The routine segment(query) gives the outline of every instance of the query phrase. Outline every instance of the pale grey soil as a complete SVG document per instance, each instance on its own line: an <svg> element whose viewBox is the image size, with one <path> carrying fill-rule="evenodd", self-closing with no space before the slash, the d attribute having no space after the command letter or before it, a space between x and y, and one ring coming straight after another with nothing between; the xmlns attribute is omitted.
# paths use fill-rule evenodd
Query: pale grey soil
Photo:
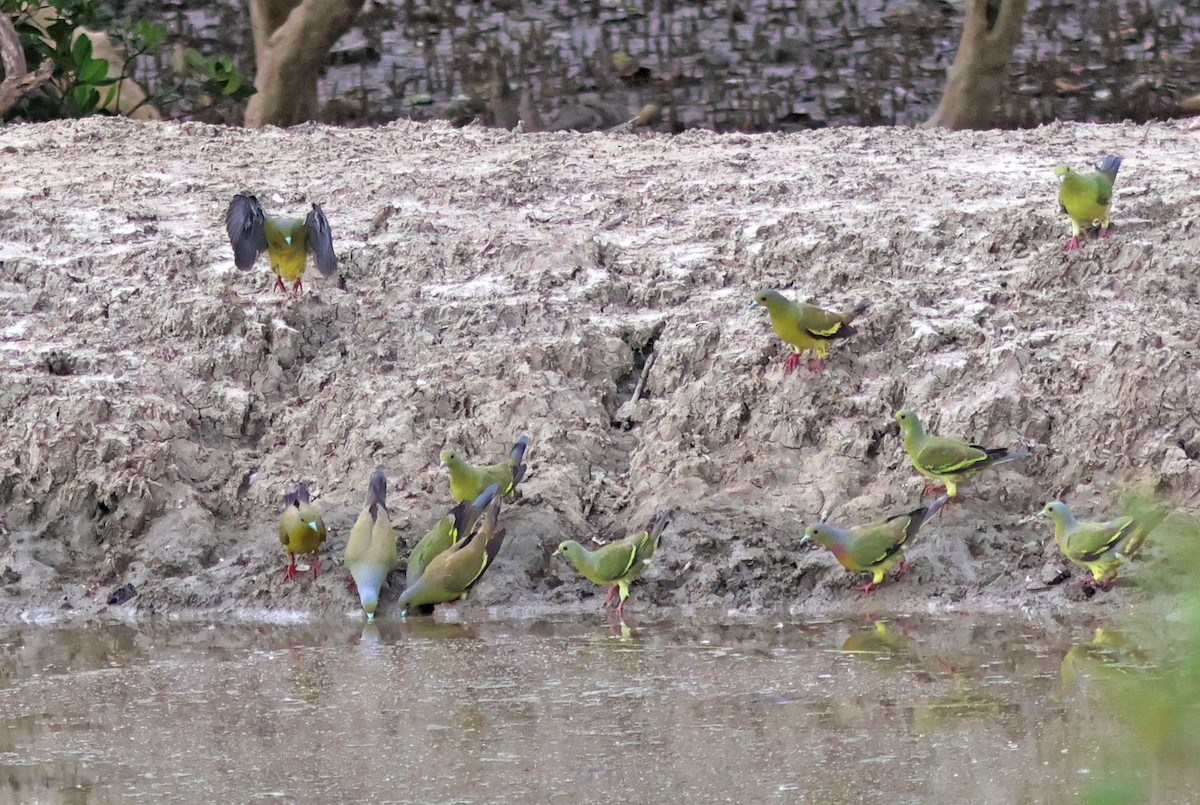
<svg viewBox="0 0 1200 805"><path fill-rule="evenodd" d="M1028 131L953 134L902 129L833 129L793 136L519 135L493 130L402 123L373 131L307 127L281 132L95 119L0 129L0 414L5 422L0 447L0 618L107 611L109 596L129 582L136 612L346 612L355 606L336 564L374 466L387 469L398 530L410 546L450 504L436 455L449 442L471 457L497 461L520 432L533 437L524 499L501 514L511 535L499 562L468 607L598 607L600 592L548 554L563 537L611 539L642 525L659 506L681 507L653 570L635 588L630 613L665 605L703 608L1055 610L1080 595L1078 581L1039 590L1057 565L1047 521L1029 519L1049 496L1065 496L1083 516L1106 515L1131 482L1153 487L1175 505L1194 501L1200 424L1194 412L1196 373L1197 135L1181 126L1057 126ZM803 522L822 516L847 525L913 508L923 483L904 455L890 415L902 403L920 412L938 432L996 445L1031 445L1035 458L964 483L962 500L929 525L910 552L913 572L864 599L827 552L799 544ZM224 208L236 191L256 192L268 210L301 215L316 200L329 216L343 265L332 282L311 271L302 298L275 293L265 259L248 274L236 271L223 229ZM824 374L783 373L784 348L748 300L760 286L778 286L834 307L872 298L858 336L834 347ZM1069 226L1055 204L1054 162L1084 166L1106 152L1123 154L1111 238L1064 253ZM322 578L280 582L283 556L273 531L285 483L307 478L331 529ZM1139 599L1137 563L1087 607L1110 607ZM644 400L623 407L649 354Z"/></svg>

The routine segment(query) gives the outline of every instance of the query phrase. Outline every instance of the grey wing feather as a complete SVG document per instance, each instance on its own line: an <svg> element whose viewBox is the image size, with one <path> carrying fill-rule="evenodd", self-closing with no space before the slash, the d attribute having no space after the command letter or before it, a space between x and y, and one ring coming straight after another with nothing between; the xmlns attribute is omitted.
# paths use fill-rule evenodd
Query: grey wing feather
<svg viewBox="0 0 1200 805"><path fill-rule="evenodd" d="M241 270L249 269L254 263L261 252L267 250L267 244L264 227L265 215L256 198L256 196L239 194L234 196L227 210L226 217L226 229L234 252L235 264Z"/></svg>
<svg viewBox="0 0 1200 805"><path fill-rule="evenodd" d="M331 229L328 221L320 207L314 203L311 211L306 218L306 249L313 256L315 264L322 274L327 277L335 273L337 266L337 258L333 248Z"/></svg>

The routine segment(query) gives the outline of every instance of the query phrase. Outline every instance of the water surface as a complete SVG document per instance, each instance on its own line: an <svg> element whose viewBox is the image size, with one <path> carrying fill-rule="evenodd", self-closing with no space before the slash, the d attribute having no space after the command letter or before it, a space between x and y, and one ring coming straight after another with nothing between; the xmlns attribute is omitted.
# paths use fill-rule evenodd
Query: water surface
<svg viewBox="0 0 1200 805"><path fill-rule="evenodd" d="M732 0L716 3L699 0L473 0L375 0L368 2L355 27L338 41L320 81L323 120L350 123L378 123L399 118L443 118L511 127L520 119L527 129L604 129L629 119L646 103L663 109L658 129L793 130L835 125L917 124L930 117L937 104L959 40L962 3L957 0ZM996 122L1009 126L1031 126L1056 120L1143 120L1177 114L1177 99L1196 92L1200 55L1200 10L1192 4L1153 0L1077 3L1066 0L1031 0ZM236 55L246 76L254 73L246 4L189 0L113 0L118 14L156 19L169 27L173 42L212 54ZM154 82L173 55L168 47L158 60L143 59L142 75ZM636 63L617 62L619 52L630 55Z"/></svg>
<svg viewBox="0 0 1200 805"><path fill-rule="evenodd" d="M1093 625L960 617L833 621L661 619L623 626L593 614L507 621L469 612L466 622L386 621L367 627L352 621L293 625L164 623L0 627L0 799L81 802L251 801L522 802L642 801L649 802L1068 802L1103 770L1102 742L1119 730L1092 690L1103 670L1141 663L1143 656L1110 640L1098 649Z"/></svg>

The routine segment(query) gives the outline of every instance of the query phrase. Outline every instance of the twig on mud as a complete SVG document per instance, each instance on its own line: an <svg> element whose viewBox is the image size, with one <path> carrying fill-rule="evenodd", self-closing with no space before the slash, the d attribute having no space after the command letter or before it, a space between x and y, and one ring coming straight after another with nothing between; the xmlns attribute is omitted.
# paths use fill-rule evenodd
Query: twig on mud
<svg viewBox="0 0 1200 805"><path fill-rule="evenodd" d="M635 387L631 398L631 402L635 402L641 398L642 392L650 370L656 359L656 352L651 352L648 356L646 360L637 383Z"/></svg>

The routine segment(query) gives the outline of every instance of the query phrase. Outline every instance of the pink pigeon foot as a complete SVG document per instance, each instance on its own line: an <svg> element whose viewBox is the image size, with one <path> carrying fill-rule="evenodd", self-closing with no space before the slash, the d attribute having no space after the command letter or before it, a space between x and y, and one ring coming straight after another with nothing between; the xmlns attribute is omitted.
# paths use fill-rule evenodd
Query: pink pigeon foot
<svg viewBox="0 0 1200 805"><path fill-rule="evenodd" d="M618 591L618 587L614 585L609 590L604 600L602 605L602 609L606 609L609 605L612 600L616 595Z"/></svg>
<svg viewBox="0 0 1200 805"><path fill-rule="evenodd" d="M296 567L295 558L293 555L289 560L289 564L285 567L284 576L284 581L290 581L296 576Z"/></svg>
<svg viewBox="0 0 1200 805"><path fill-rule="evenodd" d="M281 276L277 275L275 284L274 288L282 292L286 293L287 291L286 285L284 283Z"/></svg>
<svg viewBox="0 0 1200 805"><path fill-rule="evenodd" d="M898 579L902 578L908 571L910 569L910 565L904 560L902 560L896 571L893 578Z"/></svg>
<svg viewBox="0 0 1200 805"><path fill-rule="evenodd" d="M298 277L294 284L292 289L295 294L299 295L303 290L302 279Z"/></svg>
<svg viewBox="0 0 1200 805"><path fill-rule="evenodd" d="M872 581L852 588L855 590L864 593L872 593L879 585Z"/></svg>
<svg viewBox="0 0 1200 805"><path fill-rule="evenodd" d="M1066 250L1070 251L1079 248L1081 244L1081 236L1074 236L1069 239L1066 246Z"/></svg>
<svg viewBox="0 0 1200 805"><path fill-rule="evenodd" d="M313 580L317 580L320 565L319 558L315 556L312 563L312 576Z"/></svg>
<svg viewBox="0 0 1200 805"><path fill-rule="evenodd" d="M800 364L800 354L794 352L785 359L784 364L785 372L790 373L794 371Z"/></svg>
<svg viewBox="0 0 1200 805"><path fill-rule="evenodd" d="M1098 238L1104 239L1108 238L1109 234L1109 229L1106 227L1102 227L1099 231Z"/></svg>
<svg viewBox="0 0 1200 805"><path fill-rule="evenodd" d="M806 365L810 372L818 373L823 371L825 364L824 359L819 357L809 358Z"/></svg>
<svg viewBox="0 0 1200 805"><path fill-rule="evenodd" d="M921 496L924 497L932 493L943 493L947 491L945 484L927 481L923 488Z"/></svg>

